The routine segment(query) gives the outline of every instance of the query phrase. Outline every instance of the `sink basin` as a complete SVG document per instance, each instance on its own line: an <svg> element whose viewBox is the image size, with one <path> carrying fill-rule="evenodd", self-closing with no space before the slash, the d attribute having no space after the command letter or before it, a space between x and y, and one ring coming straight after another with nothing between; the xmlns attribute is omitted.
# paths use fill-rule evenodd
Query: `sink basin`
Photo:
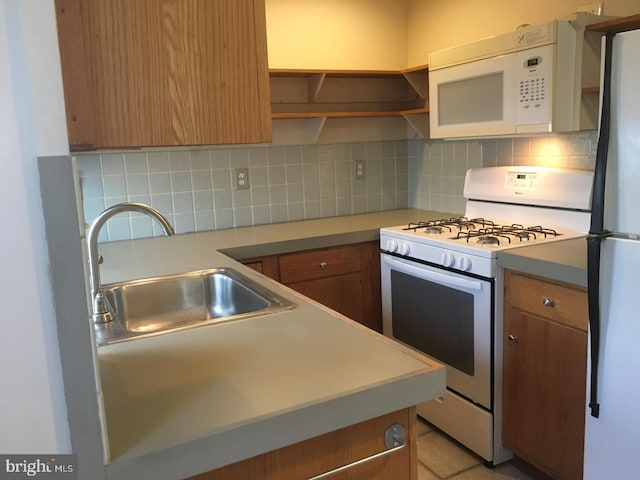
<svg viewBox="0 0 640 480"><path fill-rule="evenodd" d="M113 315L114 321L96 326L96 336L99 345L205 325L270 313L295 307L293 303L254 282L247 277L230 268L219 268L175 275L163 276L104 285L103 290L109 309Z"/></svg>

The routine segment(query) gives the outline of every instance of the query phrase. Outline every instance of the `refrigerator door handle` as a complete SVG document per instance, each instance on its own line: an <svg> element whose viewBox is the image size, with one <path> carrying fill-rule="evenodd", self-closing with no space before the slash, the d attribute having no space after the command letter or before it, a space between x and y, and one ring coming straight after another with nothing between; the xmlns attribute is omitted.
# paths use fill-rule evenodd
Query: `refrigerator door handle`
<svg viewBox="0 0 640 480"><path fill-rule="evenodd" d="M598 419L600 406L598 402L598 375L600 340L600 311L599 290L600 268L601 245L604 235L600 235L590 234L587 238L587 263L588 301L590 352L591 363L590 382L590 399L588 405L592 416Z"/></svg>
<svg viewBox="0 0 640 480"><path fill-rule="evenodd" d="M598 418L600 407L598 400L598 381L600 338L600 266L601 242L610 234L604 230L604 220L605 182L610 130L611 76L611 66L614 32L606 33L603 80L602 108L600 122L600 132L598 142L592 199L592 209L590 231L587 239L588 291L588 299L591 367L589 408L593 417Z"/></svg>

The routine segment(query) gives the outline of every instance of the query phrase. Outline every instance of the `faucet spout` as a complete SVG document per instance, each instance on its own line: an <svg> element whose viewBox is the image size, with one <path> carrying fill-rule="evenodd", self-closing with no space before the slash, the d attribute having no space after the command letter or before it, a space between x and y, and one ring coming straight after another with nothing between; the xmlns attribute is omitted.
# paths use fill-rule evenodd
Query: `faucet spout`
<svg viewBox="0 0 640 480"><path fill-rule="evenodd" d="M156 220L162 227L165 235L170 236L176 233L168 220L157 210L145 204L127 202L114 205L105 210L94 220L89 228L87 236L88 248L90 281L90 285L92 304L92 320L97 324L109 322L113 320L111 312L107 309L103 292L102 292L100 279L99 266L102 260L98 252L98 236L103 225L112 217L120 213L127 212L136 212L145 214Z"/></svg>

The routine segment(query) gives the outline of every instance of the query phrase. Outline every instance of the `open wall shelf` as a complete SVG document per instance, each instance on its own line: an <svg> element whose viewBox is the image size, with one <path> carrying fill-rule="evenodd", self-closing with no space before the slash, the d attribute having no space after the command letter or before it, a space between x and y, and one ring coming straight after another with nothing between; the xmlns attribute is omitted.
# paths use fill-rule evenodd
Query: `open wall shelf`
<svg viewBox="0 0 640 480"><path fill-rule="evenodd" d="M429 138L428 65L403 70L339 70L273 69L269 70L274 143L352 141L362 141L410 138ZM594 65L598 72L583 71L581 124L597 124L599 86L591 79L599 78L600 36L607 32L619 33L640 28L640 14L612 19L586 26L585 56L583 65Z"/></svg>
<svg viewBox="0 0 640 480"><path fill-rule="evenodd" d="M272 117L274 121L274 143L301 140L312 142L325 141L337 141L337 129L329 127L336 126L352 130L354 141L378 138L397 139L415 136L422 138L428 136L428 66L419 67L400 71L374 70L326 70L270 69L270 80ZM412 130L414 135L407 135L407 124Z"/></svg>
<svg viewBox="0 0 640 480"><path fill-rule="evenodd" d="M609 32L618 33L633 30L640 29L640 14L630 16L615 18L602 22L591 24L586 26L586 31L593 31L605 33Z"/></svg>
<svg viewBox="0 0 640 480"><path fill-rule="evenodd" d="M599 65L600 47L600 42L601 36L608 32L617 33L621 33L633 30L640 29L640 14L635 15L610 19L602 22L590 24L585 26L587 46L591 43L590 47L597 51ZM585 85L582 89L582 93L584 98L596 97L600 94L600 89L599 85Z"/></svg>

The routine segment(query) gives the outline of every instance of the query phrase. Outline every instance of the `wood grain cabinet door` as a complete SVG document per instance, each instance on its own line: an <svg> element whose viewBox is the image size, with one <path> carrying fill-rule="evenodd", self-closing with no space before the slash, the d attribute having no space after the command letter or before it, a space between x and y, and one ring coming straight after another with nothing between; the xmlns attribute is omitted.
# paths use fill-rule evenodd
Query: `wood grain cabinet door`
<svg viewBox="0 0 640 480"><path fill-rule="evenodd" d="M381 332L382 323L381 316L380 273L379 247L376 241L316 250L279 255L279 266L280 282L303 294L376 331Z"/></svg>
<svg viewBox="0 0 640 480"><path fill-rule="evenodd" d="M557 478L566 479L582 479L582 474L585 408L587 332L544 319L515 308L507 307L505 311L503 439L505 447Z"/></svg>
<svg viewBox="0 0 640 480"><path fill-rule="evenodd" d="M55 0L69 138L72 150L112 148L269 142L271 134L264 0Z"/></svg>
<svg viewBox="0 0 640 480"><path fill-rule="evenodd" d="M391 425L398 424L406 427L406 447L390 454L360 465L353 466L341 472L330 476L330 480L417 480L416 409L411 407L338 430L215 470L192 477L188 480L301 480L330 471L387 450L384 441L384 433Z"/></svg>

